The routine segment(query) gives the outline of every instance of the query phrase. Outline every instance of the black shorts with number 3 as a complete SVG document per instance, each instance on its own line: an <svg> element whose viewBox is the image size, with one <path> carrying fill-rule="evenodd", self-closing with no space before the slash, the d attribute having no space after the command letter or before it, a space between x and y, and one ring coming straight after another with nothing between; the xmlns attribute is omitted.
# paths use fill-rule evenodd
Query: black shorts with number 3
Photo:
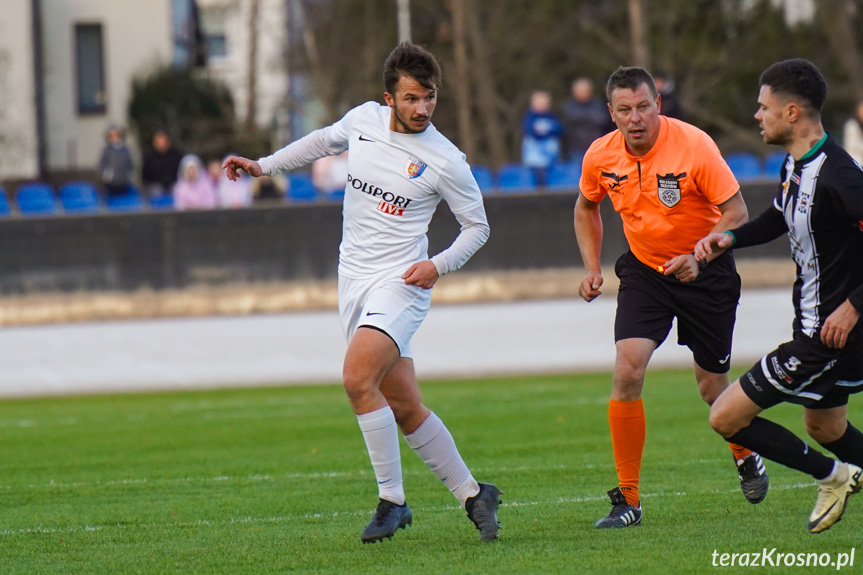
<svg viewBox="0 0 863 575"><path fill-rule="evenodd" d="M695 362L704 370L714 373L725 373L729 371L733 329L735 322L741 284L731 252L725 252L702 270L694 281L685 283L672 276L665 276L640 261L629 250L616 261L615 271L620 281L615 322L615 341L632 338L652 339L660 344L666 339L676 316L678 323L678 344L687 346L692 352Z"/></svg>
<svg viewBox="0 0 863 575"><path fill-rule="evenodd" d="M847 403L849 394L863 391L863 339L859 329L853 332L843 349L829 348L821 342L819 334L811 338L800 332L795 333L793 340L782 344L765 356L740 378L741 387L748 397L759 406L766 409L782 402L790 402L814 409L823 409L841 406Z"/></svg>

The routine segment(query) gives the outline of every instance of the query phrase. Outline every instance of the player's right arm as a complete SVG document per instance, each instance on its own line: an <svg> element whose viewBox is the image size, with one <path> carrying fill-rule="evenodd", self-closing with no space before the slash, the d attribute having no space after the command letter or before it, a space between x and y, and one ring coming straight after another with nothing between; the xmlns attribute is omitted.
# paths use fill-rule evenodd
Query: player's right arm
<svg viewBox="0 0 863 575"><path fill-rule="evenodd" d="M714 232L698 241L693 252L696 259L700 261L705 259L710 255L714 253L718 255L722 253L733 246L735 238L732 232L715 233Z"/></svg>
<svg viewBox="0 0 863 575"><path fill-rule="evenodd" d="M721 233L712 233L697 242L694 252L696 259L701 260L714 253L720 253L733 247L740 248L763 244L773 240L788 232L788 228L780 207L775 199L773 206L769 207L756 218L732 230Z"/></svg>
<svg viewBox="0 0 863 575"><path fill-rule="evenodd" d="M586 269L586 274L579 286L579 294L585 301L590 302L601 294L600 288L603 282L600 264L601 250L603 235L603 227L600 212L600 203L589 200L581 193L576 202L574 213L574 223L576 236L582 259Z"/></svg>
<svg viewBox="0 0 863 575"><path fill-rule="evenodd" d="M223 168L227 170L227 176L232 180L237 180L239 176L238 169L242 169L252 176L271 175L285 171L289 171L310 163L322 157L339 154L347 148L346 142L342 143L332 137L334 125L323 129L317 130L290 144L271 155L260 159L256 161L241 157L233 156L228 157L223 164Z"/></svg>
<svg viewBox="0 0 863 575"><path fill-rule="evenodd" d="M351 129L354 121L364 110L374 110L378 105L370 102L349 111L340 121L332 125L316 130L284 147L273 154L255 161L235 156L228 157L223 165L230 179L235 180L239 177L237 169L243 169L253 176L270 175L292 170L310 163L320 158L340 154L348 148Z"/></svg>

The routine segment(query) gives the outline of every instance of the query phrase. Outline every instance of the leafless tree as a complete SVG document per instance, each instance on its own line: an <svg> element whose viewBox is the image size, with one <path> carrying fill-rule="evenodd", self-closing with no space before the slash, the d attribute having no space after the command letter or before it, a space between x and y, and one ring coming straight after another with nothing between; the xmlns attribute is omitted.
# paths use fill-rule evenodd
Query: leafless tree
<svg viewBox="0 0 863 575"><path fill-rule="evenodd" d="M518 160L522 119L532 90L548 89L560 110L575 76L588 76L601 86L612 71L622 65L646 65L651 72L661 68L673 76L688 120L711 133L724 149L768 152L752 126L758 75L771 62L794 56L808 57L821 67L831 84L831 113L847 115L853 94L863 98L863 66L858 47L863 39L863 26L851 0L817 0L818 22L803 22L789 28L779 7L769 0L549 0L450 0L438 3L412 3L412 41L428 46L441 60L445 80L434 123L468 153L470 162L496 166ZM397 41L396 0L291 0L303 5L307 40L293 43L291 50L312 82L309 91L323 112L321 122L331 122L362 101L381 98L380 65Z"/></svg>
<svg viewBox="0 0 863 575"><path fill-rule="evenodd" d="M470 95L471 91L471 78L467 48L467 27L466 0L450 0L449 5L452 17L454 66L455 76L454 89L456 96L456 103L458 123L458 131L461 147L467 157L472 159L476 157L476 135L471 117Z"/></svg>
<svg viewBox="0 0 863 575"><path fill-rule="evenodd" d="M256 122L257 108L256 104L257 96L257 55L258 33L259 0L250 0L248 20L248 51L247 74L247 110L245 122L247 128L250 129L254 127Z"/></svg>
<svg viewBox="0 0 863 575"><path fill-rule="evenodd" d="M858 101L863 100L863 61L860 54L860 48L854 26L854 18L859 16L860 4L846 0L818 0L816 4L818 18L828 42L829 49L849 79L850 88L853 93L853 98Z"/></svg>
<svg viewBox="0 0 863 575"><path fill-rule="evenodd" d="M0 50L0 179L7 171L8 167L21 160L21 140L20 133L13 125L12 120L9 116L12 103L12 94L9 82L9 73L12 64L10 54L5 50Z"/></svg>

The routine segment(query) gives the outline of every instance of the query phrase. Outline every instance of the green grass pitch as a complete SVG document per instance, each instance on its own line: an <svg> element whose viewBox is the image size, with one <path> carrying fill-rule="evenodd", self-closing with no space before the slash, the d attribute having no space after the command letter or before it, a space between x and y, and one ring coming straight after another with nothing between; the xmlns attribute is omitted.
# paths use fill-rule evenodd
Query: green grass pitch
<svg viewBox="0 0 863 575"><path fill-rule="evenodd" d="M643 526L619 531L597 531L592 524L610 509L604 492L616 485L606 414L611 379L607 373L422 383L425 402L446 422L477 480L495 482L503 491L501 540L486 545L448 491L402 442L406 493L414 513L414 525L388 541L363 546L358 539L376 504L376 487L360 432L340 386L292 387L0 401L0 574L154 573L253 574L285 573L380 574L688 573L739 572L712 566L712 553L756 553L775 548L777 553L848 553L863 540L863 500L852 499L843 521L821 536L807 533L804 526L816 494L810 478L768 462L772 488L763 504L749 505L742 496L729 450L707 425L707 408L699 399L691 371L649 371L645 388L648 435L642 476ZM780 405L767 414L802 435L800 408ZM776 566L765 570L771 573L810 573L814 568ZM849 419L863 421L863 403L852 397ZM863 549L856 549L853 573L863 569Z"/></svg>

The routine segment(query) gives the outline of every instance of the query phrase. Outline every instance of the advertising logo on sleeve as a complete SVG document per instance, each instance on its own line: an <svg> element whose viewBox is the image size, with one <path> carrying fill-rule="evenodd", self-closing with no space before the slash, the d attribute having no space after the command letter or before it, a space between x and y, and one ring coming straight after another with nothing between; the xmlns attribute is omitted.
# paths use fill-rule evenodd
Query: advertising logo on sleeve
<svg viewBox="0 0 863 575"><path fill-rule="evenodd" d="M666 207L671 208L678 204L682 198L680 184L679 180L687 175L683 173L676 176L672 173L662 176L657 174L658 186L658 198Z"/></svg>
<svg viewBox="0 0 863 575"><path fill-rule="evenodd" d="M405 166L405 170L406 174L409 179L414 179L420 177L426 168L427 164L415 158L411 157L407 160Z"/></svg>

